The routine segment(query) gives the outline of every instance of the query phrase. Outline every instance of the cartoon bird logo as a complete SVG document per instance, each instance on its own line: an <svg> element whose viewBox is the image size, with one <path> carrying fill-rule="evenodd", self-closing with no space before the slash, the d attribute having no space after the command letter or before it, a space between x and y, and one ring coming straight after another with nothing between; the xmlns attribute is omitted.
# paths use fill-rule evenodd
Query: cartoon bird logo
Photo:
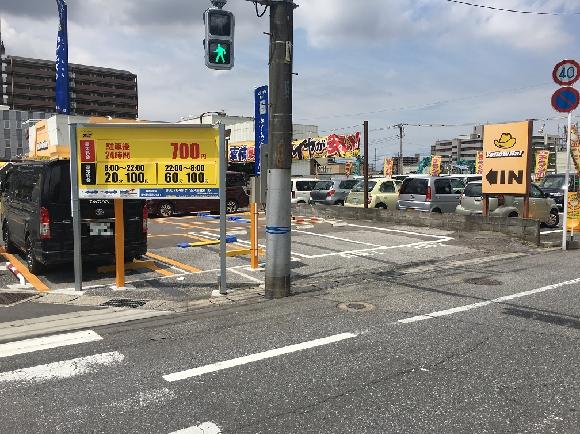
<svg viewBox="0 0 580 434"><path fill-rule="evenodd" d="M515 138L509 133L502 133L502 134L499 140L494 140L494 142L495 146L501 149L508 149L514 147L516 144L516 138Z"/></svg>

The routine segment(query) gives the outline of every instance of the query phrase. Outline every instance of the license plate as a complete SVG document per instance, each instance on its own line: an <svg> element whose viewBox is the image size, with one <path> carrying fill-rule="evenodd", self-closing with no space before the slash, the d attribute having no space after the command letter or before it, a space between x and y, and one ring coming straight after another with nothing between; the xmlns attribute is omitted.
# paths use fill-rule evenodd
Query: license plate
<svg viewBox="0 0 580 434"><path fill-rule="evenodd" d="M89 222L90 236L114 236L113 227L113 223L105 222Z"/></svg>

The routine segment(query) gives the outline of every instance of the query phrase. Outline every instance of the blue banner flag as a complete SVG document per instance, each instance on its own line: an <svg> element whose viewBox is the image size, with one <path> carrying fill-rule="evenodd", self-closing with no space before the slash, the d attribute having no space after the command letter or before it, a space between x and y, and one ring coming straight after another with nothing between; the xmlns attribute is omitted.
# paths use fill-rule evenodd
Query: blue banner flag
<svg viewBox="0 0 580 434"><path fill-rule="evenodd" d="M261 172L261 147L268 144L269 118L268 86L263 86L255 90L255 172L256 176L260 176Z"/></svg>
<svg viewBox="0 0 580 434"><path fill-rule="evenodd" d="M56 113L69 114L69 88L68 65L68 48L67 25L67 5L65 0L56 0L58 8L59 18L59 27L57 39L56 60L56 84L55 91Z"/></svg>

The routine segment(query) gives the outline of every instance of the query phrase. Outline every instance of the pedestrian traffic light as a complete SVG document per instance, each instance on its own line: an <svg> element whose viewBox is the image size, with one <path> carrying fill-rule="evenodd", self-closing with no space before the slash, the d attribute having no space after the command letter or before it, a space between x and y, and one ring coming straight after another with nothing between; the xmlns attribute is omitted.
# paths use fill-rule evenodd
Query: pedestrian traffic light
<svg viewBox="0 0 580 434"><path fill-rule="evenodd" d="M231 12L213 8L207 10L204 15L206 35L204 43L205 49L205 58L206 66L211 69L222 70L228 70L233 68L234 64L234 35L235 21L234 16Z"/></svg>

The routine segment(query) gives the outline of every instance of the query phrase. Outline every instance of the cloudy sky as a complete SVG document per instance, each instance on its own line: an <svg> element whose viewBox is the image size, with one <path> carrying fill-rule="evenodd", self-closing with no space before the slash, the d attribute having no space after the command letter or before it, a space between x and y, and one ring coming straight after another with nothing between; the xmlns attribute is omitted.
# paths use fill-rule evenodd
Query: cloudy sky
<svg viewBox="0 0 580 434"><path fill-rule="evenodd" d="M472 7L442 0L296 0L295 39L294 122L319 125L321 131L352 132L366 119L371 123L371 157L375 147L379 157L398 153L397 131L388 127L396 123L461 125L454 127L406 127L405 153L428 154L430 145L436 140L470 132L473 123L552 118L559 116L550 106L550 97L557 87L551 80L552 67L562 58L574 58L580 34L580 0L470 0L478 4L534 12L554 12L560 15L519 14ZM264 35L269 25L268 14L258 19L252 3L245 0L229 0L226 8L236 14L236 67L231 71L211 71L204 66L202 12L209 6L209 0L69 0L69 62L130 70L138 75L140 118L174 121L183 116L224 109L228 114L253 115L253 88L268 83L268 38ZM2 35L8 54L47 59L54 59L58 21L56 3L51 0L0 0ZM545 121L549 133L555 133L564 120ZM536 130L545 122L536 122Z"/></svg>

